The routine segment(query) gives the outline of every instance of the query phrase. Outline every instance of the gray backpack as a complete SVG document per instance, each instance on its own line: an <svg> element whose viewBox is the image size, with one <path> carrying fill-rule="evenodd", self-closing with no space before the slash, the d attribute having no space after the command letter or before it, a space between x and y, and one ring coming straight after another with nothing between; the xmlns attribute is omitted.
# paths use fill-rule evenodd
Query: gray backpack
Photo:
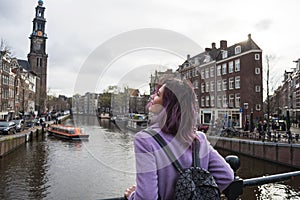
<svg viewBox="0 0 300 200"><path fill-rule="evenodd" d="M214 178L210 173L210 172L200 167L199 146L199 142L197 138L194 139L193 144L193 162L192 166L187 169L183 169L182 167L171 150L167 145L165 141L157 132L150 128L148 128L143 130L151 135L158 143L161 146L172 163L172 164L177 170L180 174L178 179L176 183L175 192L175 199L182 200L189 200L187 199L196 200L220 200L220 192Z"/></svg>

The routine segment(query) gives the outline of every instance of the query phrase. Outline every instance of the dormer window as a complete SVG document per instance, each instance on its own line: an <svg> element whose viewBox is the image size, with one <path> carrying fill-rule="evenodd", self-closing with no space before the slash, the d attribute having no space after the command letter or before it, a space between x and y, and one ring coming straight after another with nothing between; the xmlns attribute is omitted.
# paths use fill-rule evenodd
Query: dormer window
<svg viewBox="0 0 300 200"><path fill-rule="evenodd" d="M222 59L224 59L228 57L228 52L225 50L223 50L222 53Z"/></svg>
<svg viewBox="0 0 300 200"><path fill-rule="evenodd" d="M241 53L241 46L236 46L235 49L235 54L237 54Z"/></svg>

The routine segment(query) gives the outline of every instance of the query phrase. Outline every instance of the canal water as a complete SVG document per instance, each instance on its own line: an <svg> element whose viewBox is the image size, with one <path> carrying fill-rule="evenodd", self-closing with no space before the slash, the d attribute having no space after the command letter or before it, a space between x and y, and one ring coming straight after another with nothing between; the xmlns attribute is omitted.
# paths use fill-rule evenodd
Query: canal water
<svg viewBox="0 0 300 200"><path fill-rule="evenodd" d="M125 189L134 183L135 179L135 173L133 147L132 142L134 134L117 128L107 120L98 121L96 117L78 116L74 116L74 118L67 121L66 124L74 124L77 126L83 127L84 131L90 134L89 140L76 142L61 140L46 136L31 143L24 145L8 155L0 159L0 199L14 200L17 199L48 199L63 200L67 199L90 200L101 199L122 196ZM256 199L300 199L300 178L295 178L294 180L278 183L269 184L262 186L245 188L241 199L253 200ZM237 174L243 178L247 178L291 171L295 169L239 155L241 162L241 167ZM221 154L225 156L232 153L220 150Z"/></svg>

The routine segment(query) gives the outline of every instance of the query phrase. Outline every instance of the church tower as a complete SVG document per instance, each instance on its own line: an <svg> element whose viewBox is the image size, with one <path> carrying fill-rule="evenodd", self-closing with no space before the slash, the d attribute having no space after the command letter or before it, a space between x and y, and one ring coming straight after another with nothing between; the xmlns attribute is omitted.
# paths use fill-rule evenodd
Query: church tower
<svg viewBox="0 0 300 200"><path fill-rule="evenodd" d="M46 53L46 45L47 35L45 32L45 28L46 20L44 16L45 8L43 5L43 1L39 0L37 5L35 9L35 17L33 20L33 29L31 34L29 38L30 40L30 52L28 55L28 61L30 65L33 72L37 75L36 86L35 110L41 113L45 111L45 103L47 96L47 60L48 56Z"/></svg>

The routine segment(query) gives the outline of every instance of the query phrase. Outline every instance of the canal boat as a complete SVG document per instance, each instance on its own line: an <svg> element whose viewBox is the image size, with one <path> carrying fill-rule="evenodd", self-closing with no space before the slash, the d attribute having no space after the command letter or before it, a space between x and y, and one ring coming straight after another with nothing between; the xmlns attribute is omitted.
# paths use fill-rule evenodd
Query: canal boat
<svg viewBox="0 0 300 200"><path fill-rule="evenodd" d="M127 128L130 130L134 132L137 132L143 129L147 128L148 124L148 117L146 115L140 114L131 114L130 117L127 122Z"/></svg>
<svg viewBox="0 0 300 200"><path fill-rule="evenodd" d="M70 126L60 125L52 124L54 125L50 125L47 131L48 131L48 135L52 135L56 137L65 139L74 140L79 140L88 139L89 137L89 135L84 133L83 132L81 128Z"/></svg>

